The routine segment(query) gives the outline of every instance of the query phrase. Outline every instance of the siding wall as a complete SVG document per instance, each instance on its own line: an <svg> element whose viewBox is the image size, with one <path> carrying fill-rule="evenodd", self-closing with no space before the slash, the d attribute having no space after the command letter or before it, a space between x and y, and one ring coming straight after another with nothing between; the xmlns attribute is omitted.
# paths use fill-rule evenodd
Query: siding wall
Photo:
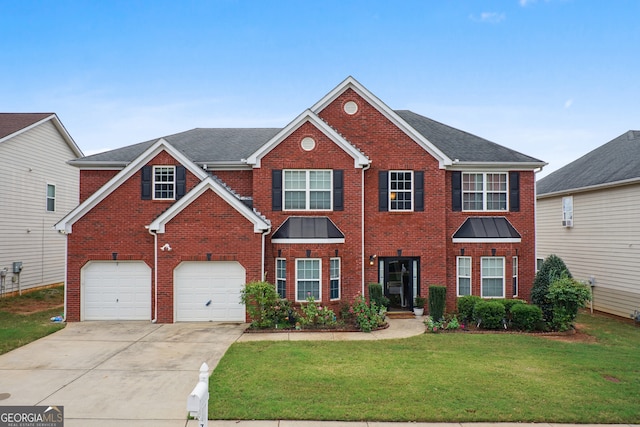
<svg viewBox="0 0 640 427"><path fill-rule="evenodd" d="M21 289L64 282L65 261L65 237L54 230L53 225L78 204L78 169L65 163L76 157L53 124L48 121L41 125L10 139L0 143L0 156L3 160L0 183L0 269L8 268L4 292L17 290L17 285L12 283L12 262L21 260L23 267L20 279ZM56 185L56 212L46 212L46 198L47 184Z"/></svg>
<svg viewBox="0 0 640 427"><path fill-rule="evenodd" d="M573 195L574 220L572 229L561 227L562 213L562 197L557 197L538 200L537 213L538 258L544 258L552 253L562 258L576 280L586 281L593 276L595 280L594 299L594 309L628 318L632 311L640 308L640 217L638 209L640 205L640 185L630 185L610 189L577 194Z"/></svg>

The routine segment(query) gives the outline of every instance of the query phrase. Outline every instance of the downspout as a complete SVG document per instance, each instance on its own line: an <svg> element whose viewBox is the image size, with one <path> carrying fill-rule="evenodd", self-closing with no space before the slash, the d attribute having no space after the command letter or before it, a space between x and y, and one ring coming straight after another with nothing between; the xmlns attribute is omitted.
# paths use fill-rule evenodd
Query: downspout
<svg viewBox="0 0 640 427"><path fill-rule="evenodd" d="M153 323L157 323L158 303L158 290L157 281L158 275L157 271L158 265L158 257L157 250L158 246L157 239L157 234L148 227L150 226L145 226L150 234L154 236L154 268L153 266L154 274L154 317L151 322Z"/></svg>
<svg viewBox="0 0 640 427"><path fill-rule="evenodd" d="M64 299L63 318L66 323L67 316L67 301L68 279L68 234L64 232L65 238L65 255L64 284Z"/></svg>
<svg viewBox="0 0 640 427"><path fill-rule="evenodd" d="M266 231L262 232L261 239L262 239L261 244L262 245L261 252L261 279L262 281L266 281L265 263L266 259L266 237L271 231L271 226L269 226L269 227Z"/></svg>
<svg viewBox="0 0 640 427"><path fill-rule="evenodd" d="M366 262L365 247L365 171L370 168L370 163L362 167L362 174L361 197L361 283L361 293L364 298L365 292L365 266Z"/></svg>

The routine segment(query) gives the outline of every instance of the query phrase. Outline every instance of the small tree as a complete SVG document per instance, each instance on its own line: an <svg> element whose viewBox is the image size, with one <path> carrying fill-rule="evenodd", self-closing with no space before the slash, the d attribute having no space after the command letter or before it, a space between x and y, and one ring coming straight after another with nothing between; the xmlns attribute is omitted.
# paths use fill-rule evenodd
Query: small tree
<svg viewBox="0 0 640 427"><path fill-rule="evenodd" d="M255 281L245 285L241 292L241 302L245 305L250 317L252 321L252 326L259 328L266 328L274 326L274 319L271 313L275 307L279 307L280 298L273 284L262 281Z"/></svg>
<svg viewBox="0 0 640 427"><path fill-rule="evenodd" d="M591 300L591 293L589 288L584 284L566 276L564 276L553 282L549 288L548 298L553 307L553 317L550 325L554 330L565 331L572 328L579 309L585 307L587 302Z"/></svg>
<svg viewBox="0 0 640 427"><path fill-rule="evenodd" d="M551 322L553 318L553 305L548 298L549 285L555 280L561 278L563 274L572 279L570 272L561 258L553 254L545 259L540 269L536 274L531 294L531 299L533 303L541 308L545 322Z"/></svg>

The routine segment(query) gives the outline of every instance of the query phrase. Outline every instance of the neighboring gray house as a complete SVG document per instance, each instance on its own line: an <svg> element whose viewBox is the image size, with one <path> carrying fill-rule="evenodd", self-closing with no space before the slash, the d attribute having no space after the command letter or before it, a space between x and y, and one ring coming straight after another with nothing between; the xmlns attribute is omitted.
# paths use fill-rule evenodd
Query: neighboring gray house
<svg viewBox="0 0 640 427"><path fill-rule="evenodd" d="M79 171L67 162L84 155L54 113L0 113L0 156L3 164L0 182L0 296L10 292L35 287L63 283L65 279L65 239L53 227L61 218L79 203ZM13 272L15 263L21 263L22 269L19 275Z"/></svg>
<svg viewBox="0 0 640 427"><path fill-rule="evenodd" d="M640 309L640 131L630 130L560 169L537 181L537 256L542 259L553 253L562 258L576 279L594 284L593 309L628 318L636 309Z"/></svg>

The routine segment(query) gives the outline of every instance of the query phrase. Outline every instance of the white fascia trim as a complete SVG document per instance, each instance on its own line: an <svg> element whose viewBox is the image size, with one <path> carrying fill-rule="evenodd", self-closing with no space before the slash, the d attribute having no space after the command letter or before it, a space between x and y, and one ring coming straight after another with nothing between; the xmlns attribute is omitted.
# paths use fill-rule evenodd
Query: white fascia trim
<svg viewBox="0 0 640 427"><path fill-rule="evenodd" d="M351 76L349 76L341 83L313 106L310 110L317 114L325 108L347 89L351 88L382 114L399 128L439 162L439 166L442 170L447 166L453 163L445 154L412 127L383 102Z"/></svg>
<svg viewBox="0 0 640 427"><path fill-rule="evenodd" d="M207 177L193 189L164 212L149 225L149 230L162 234L165 232L165 225L183 210L187 207L206 191L211 190L224 200L247 219L254 224L254 233L262 233L271 229L270 224L248 207L211 177Z"/></svg>
<svg viewBox="0 0 640 427"><path fill-rule="evenodd" d="M246 163L256 168L259 168L261 159L281 142L305 123L309 122L324 133L328 137L354 159L354 167L357 168L369 165L370 161L365 155L358 150L312 111L307 109L291 122L277 134L246 159Z"/></svg>
<svg viewBox="0 0 640 427"><path fill-rule="evenodd" d="M0 143L19 135L32 129L50 120L51 120L53 125L54 125L65 141L77 157L82 157L85 155L83 153L70 135L55 113L47 117L36 122L0 139Z"/></svg>
<svg viewBox="0 0 640 427"><path fill-rule="evenodd" d="M521 238L462 238L452 238L452 243L476 243L480 244L485 243L521 243Z"/></svg>
<svg viewBox="0 0 640 427"><path fill-rule="evenodd" d="M505 172L517 170L532 170L541 169L548 164L544 162L477 162L459 162L455 160L451 166L447 167L447 170L456 171L488 171Z"/></svg>
<svg viewBox="0 0 640 427"><path fill-rule="evenodd" d="M57 230L68 234L72 232L72 225L94 207L104 199L134 174L160 152L165 151L173 157L197 177L201 180L205 179L209 175L204 171L171 145L165 139L161 138L160 139L118 173L98 190L64 217L53 227Z"/></svg>
<svg viewBox="0 0 640 427"><path fill-rule="evenodd" d="M286 244L326 244L345 243L345 238L323 239L291 239L284 238L280 239L271 239L271 243Z"/></svg>

